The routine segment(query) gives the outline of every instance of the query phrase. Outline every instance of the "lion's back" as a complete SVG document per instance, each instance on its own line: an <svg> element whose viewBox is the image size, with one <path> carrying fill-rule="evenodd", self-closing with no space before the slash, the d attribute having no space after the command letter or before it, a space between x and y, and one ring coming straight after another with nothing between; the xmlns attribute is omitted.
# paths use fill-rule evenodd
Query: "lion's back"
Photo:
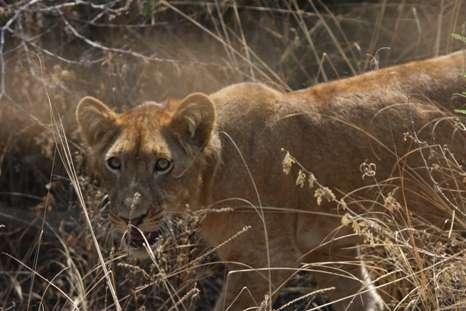
<svg viewBox="0 0 466 311"><path fill-rule="evenodd" d="M466 84L458 74L464 63L460 52L451 55L389 68L348 79L321 84L303 91L287 93L278 91L259 83L244 83L232 85L211 95L218 112L218 126L223 143L224 182L231 185L231 196L239 189L243 189L242 194L253 193L252 187L241 185L250 177L241 170L245 165L242 156L254 178L257 186L263 195L288 201L289 197L282 198L281 192L293 193L293 179L288 190L283 181L290 177L283 177L281 166L284 154L282 150L287 150L293 155L324 184L346 191L362 185L360 164L369 161L377 164L379 178L389 178L398 157L408 152L411 145L404 140L406 133L417 133L421 139L437 143L452 143L461 155L466 154L461 138L450 141L455 129L446 124L442 127L435 126L437 119L444 119L451 114L443 112L439 105L447 106L453 94ZM428 68L440 68L431 73ZM416 79L420 74L424 79Z"/></svg>

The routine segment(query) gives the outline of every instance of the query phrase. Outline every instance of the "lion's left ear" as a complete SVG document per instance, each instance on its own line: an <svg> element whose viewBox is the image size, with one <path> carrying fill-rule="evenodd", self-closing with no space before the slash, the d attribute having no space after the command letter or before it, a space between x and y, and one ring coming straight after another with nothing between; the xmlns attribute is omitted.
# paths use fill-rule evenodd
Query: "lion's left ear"
<svg viewBox="0 0 466 311"><path fill-rule="evenodd" d="M178 107L170 122L170 127L172 131L174 131L183 144L188 144L194 147L199 151L203 150L210 140L216 119L216 114L214 105L207 95L200 93L193 93L184 98Z"/></svg>
<svg viewBox="0 0 466 311"><path fill-rule="evenodd" d="M118 115L102 102L94 97L87 96L82 98L76 109L76 117L82 136L89 146L93 147L101 142L106 133L110 133L117 129L116 120Z"/></svg>

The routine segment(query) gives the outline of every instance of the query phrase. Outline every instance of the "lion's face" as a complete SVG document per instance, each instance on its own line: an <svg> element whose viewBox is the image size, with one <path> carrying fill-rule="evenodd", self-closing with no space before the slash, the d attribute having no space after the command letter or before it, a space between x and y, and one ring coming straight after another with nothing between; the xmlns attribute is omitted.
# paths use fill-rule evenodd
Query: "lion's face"
<svg viewBox="0 0 466 311"><path fill-rule="evenodd" d="M82 136L89 148L91 167L100 178L109 194L110 204L110 217L113 227L125 245L135 254L140 253L145 241L151 245L156 242L163 228L162 224L165 216L175 213L180 213L188 207L195 208L199 203L201 187L206 164L206 159L212 151L213 137L212 133L215 123L215 112L213 104L206 95L197 93L189 96L182 101L165 106L154 103L146 103L122 114L117 114L101 102L91 97L84 97L77 107L77 120L80 126Z"/></svg>

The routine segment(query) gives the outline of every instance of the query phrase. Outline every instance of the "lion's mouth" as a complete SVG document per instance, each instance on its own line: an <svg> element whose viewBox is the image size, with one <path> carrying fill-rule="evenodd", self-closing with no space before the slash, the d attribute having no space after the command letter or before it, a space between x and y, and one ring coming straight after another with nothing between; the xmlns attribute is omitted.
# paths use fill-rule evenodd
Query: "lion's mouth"
<svg viewBox="0 0 466 311"><path fill-rule="evenodd" d="M135 228L131 228L133 229L128 230L125 236L125 241L127 245L133 248L143 248L144 245L151 246L155 245L161 239L162 233L160 229L154 231L148 232L143 232L139 229Z"/></svg>
<svg viewBox="0 0 466 311"><path fill-rule="evenodd" d="M137 227L133 225L129 225L118 217L114 216L110 211L109 213L109 208L111 205L110 200L108 195L105 195L102 199L100 203L99 209L101 213L107 214L110 218L113 228L116 229L116 232L123 232L123 236L120 235L121 240L120 241L120 246L124 246L129 247L135 249L139 249L144 248L145 245L151 247L155 246L162 238L163 234L163 226L161 226L157 229L152 231L144 231Z"/></svg>

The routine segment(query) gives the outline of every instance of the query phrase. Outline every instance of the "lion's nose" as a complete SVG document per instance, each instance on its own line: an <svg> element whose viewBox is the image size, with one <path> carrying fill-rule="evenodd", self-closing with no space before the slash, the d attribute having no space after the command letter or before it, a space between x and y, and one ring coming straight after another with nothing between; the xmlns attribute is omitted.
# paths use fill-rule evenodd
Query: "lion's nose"
<svg viewBox="0 0 466 311"><path fill-rule="evenodd" d="M136 209L141 203L141 200L142 196L139 192L135 192L132 197L128 197L123 200L123 203L126 208L132 210Z"/></svg>

